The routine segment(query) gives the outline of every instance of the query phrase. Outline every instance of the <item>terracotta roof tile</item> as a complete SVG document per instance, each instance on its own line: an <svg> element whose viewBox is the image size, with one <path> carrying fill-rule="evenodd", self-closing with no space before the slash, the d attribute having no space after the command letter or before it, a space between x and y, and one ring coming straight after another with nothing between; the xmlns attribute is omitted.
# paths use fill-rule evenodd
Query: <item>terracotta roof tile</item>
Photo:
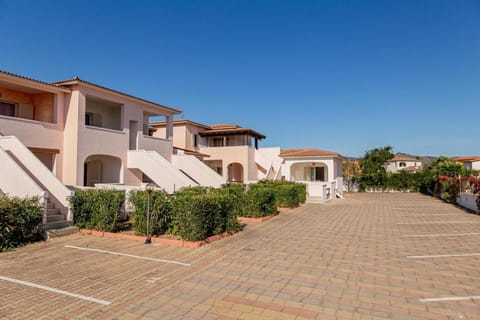
<svg viewBox="0 0 480 320"><path fill-rule="evenodd" d="M88 85L105 90L133 99L159 107L171 110L174 114L177 114L182 112L181 110L170 107L163 105L141 98L132 95L103 86L98 84L83 80L76 76L72 79L70 80L66 80L54 82L53 81L52 85L57 85L68 86L74 84L82 83Z"/></svg>
<svg viewBox="0 0 480 320"><path fill-rule="evenodd" d="M402 156L395 156L395 157L387 161L390 161L388 162L403 161L407 161L420 162L421 160L412 157Z"/></svg>
<svg viewBox="0 0 480 320"><path fill-rule="evenodd" d="M200 136L204 136L225 135L243 134L247 134L251 135L260 139L265 139L266 137L265 135L252 129L237 126L234 128L230 127L226 128L225 127L221 128L215 128L204 130L206 131L199 132Z"/></svg>
<svg viewBox="0 0 480 320"><path fill-rule="evenodd" d="M341 155L335 152L324 150L307 148L305 149L298 149L282 150L280 154L280 158L281 157L310 156L337 156L341 157Z"/></svg>
<svg viewBox="0 0 480 320"><path fill-rule="evenodd" d="M460 162L464 163L467 162L471 162L480 161L480 156L461 156L463 157L458 157L454 158L454 160Z"/></svg>
<svg viewBox="0 0 480 320"><path fill-rule="evenodd" d="M418 170L420 168L417 166L409 166L402 169L402 170L406 171L411 172Z"/></svg>
<svg viewBox="0 0 480 320"><path fill-rule="evenodd" d="M8 71L0 70L0 73L2 73L8 76L16 77L22 79L34 82L40 84L55 88L58 90L62 90L68 92L69 90L68 88L63 86L50 83L42 81L24 76L9 72Z"/></svg>

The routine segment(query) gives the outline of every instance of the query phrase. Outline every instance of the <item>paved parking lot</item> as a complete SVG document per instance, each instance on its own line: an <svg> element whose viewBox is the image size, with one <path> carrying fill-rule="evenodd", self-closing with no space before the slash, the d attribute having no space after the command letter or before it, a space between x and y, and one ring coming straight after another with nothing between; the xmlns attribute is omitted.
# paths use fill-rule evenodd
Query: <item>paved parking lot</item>
<svg viewBox="0 0 480 320"><path fill-rule="evenodd" d="M418 194L380 194L349 194L345 200L337 200L321 205L306 205L261 224L251 224L241 233L198 249L180 248L163 245L145 245L128 241L75 235L35 244L7 253L0 254L0 319L313 319L480 319L480 218L437 200Z"/></svg>

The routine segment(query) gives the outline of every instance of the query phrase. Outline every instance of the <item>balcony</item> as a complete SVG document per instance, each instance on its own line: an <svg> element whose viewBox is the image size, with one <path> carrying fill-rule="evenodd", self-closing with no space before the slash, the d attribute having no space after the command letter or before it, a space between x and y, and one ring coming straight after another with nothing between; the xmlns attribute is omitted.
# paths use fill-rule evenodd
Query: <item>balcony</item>
<svg viewBox="0 0 480 320"><path fill-rule="evenodd" d="M61 149L63 141L63 131L57 124L46 122L6 116L0 114L0 134L6 136L16 136L24 145L46 148Z"/></svg>

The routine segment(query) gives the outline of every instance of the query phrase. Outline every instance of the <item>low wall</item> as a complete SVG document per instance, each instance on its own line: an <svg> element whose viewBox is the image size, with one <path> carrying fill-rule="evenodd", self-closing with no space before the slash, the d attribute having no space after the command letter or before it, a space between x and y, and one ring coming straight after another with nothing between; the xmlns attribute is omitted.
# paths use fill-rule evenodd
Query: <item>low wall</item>
<svg viewBox="0 0 480 320"><path fill-rule="evenodd" d="M476 201L478 197L477 195L474 195L466 193L461 193L457 198L457 204L472 211L477 212L478 209Z"/></svg>

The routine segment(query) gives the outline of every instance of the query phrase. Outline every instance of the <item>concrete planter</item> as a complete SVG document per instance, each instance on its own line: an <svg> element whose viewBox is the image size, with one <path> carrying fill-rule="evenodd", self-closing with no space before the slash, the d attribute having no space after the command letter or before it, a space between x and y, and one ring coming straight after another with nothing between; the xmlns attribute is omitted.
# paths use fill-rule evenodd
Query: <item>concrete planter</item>
<svg viewBox="0 0 480 320"><path fill-rule="evenodd" d="M272 215L271 215L259 218L247 217L238 217L237 219L242 223L259 223L264 222L273 218L278 215L276 214Z"/></svg>
<svg viewBox="0 0 480 320"><path fill-rule="evenodd" d="M226 237L231 236L242 230L238 229L230 231L217 235L211 236L204 240L198 241L188 241L184 240L165 237L151 237L152 243L160 243L175 246L182 247L197 248L207 244L213 242L220 240ZM125 240L141 242L145 242L145 236L139 236L121 233L107 232L93 230L87 229L81 229L80 233L88 235Z"/></svg>

